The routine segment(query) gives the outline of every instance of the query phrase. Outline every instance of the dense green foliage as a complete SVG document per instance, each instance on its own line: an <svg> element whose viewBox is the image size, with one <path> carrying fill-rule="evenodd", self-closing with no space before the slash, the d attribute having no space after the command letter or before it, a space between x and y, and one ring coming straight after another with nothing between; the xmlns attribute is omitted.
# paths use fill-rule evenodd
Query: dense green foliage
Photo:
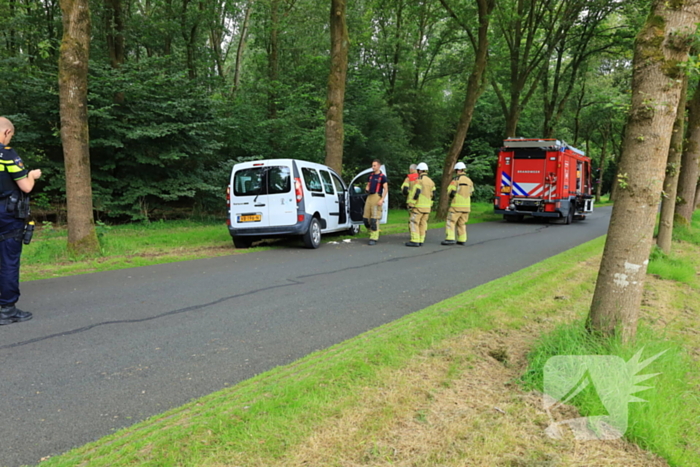
<svg viewBox="0 0 700 467"><path fill-rule="evenodd" d="M92 37L89 88L91 155L96 218L121 220L157 218L176 207L187 212L224 211L223 191L233 162L253 158L290 157L323 162L325 110L329 61L328 18L330 3L307 0L237 0L169 1L114 0L92 3ZM599 0L596 18L583 0L528 0L550 16L518 40L539 44L538 59L520 57L521 65L533 68L516 84L507 64L514 62L505 32L513 28L515 2L500 0L493 22L488 77L461 156L477 186L476 199L491 199L496 150L504 137L506 114L499 92L509 98L521 86L518 134L527 137L543 137L546 114L555 136L587 150L596 159L605 140L609 159L618 154L627 98L631 42L648 7L645 1L623 2ZM411 162L427 161L436 181L459 118L474 54L470 39L439 0L364 0L348 5L347 19L351 43L345 110L344 176L348 178L377 157L386 162L391 180L398 182ZM58 3L32 0L0 0L0 68L3 72L0 114L12 119L18 129L13 143L29 165L46 171L35 198L41 205L57 208L64 203L63 157L59 135L57 59L61 36L61 21ZM474 2L450 0L445 3L462 18L476 14ZM562 111L553 116L547 103L554 103ZM553 28L559 33L543 47ZM236 55L242 38L241 61ZM114 45L123 39L123 50Z"/></svg>

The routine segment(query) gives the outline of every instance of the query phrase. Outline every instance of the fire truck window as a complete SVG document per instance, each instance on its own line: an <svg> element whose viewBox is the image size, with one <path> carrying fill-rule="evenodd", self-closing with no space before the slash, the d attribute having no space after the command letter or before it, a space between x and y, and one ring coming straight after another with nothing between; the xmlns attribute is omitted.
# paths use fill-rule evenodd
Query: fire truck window
<svg viewBox="0 0 700 467"><path fill-rule="evenodd" d="M518 160L519 159L546 159L546 152L540 148L518 148L514 155L514 159Z"/></svg>

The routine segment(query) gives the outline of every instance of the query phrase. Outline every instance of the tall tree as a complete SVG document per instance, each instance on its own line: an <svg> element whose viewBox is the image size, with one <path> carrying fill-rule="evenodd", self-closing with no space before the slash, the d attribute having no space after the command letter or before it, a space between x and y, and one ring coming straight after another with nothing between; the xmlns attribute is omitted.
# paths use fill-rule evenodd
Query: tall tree
<svg viewBox="0 0 700 467"><path fill-rule="evenodd" d="M446 0L440 0L443 5L454 19L459 23L468 35L475 52L474 64L467 83L467 90L462 110L452 143L444 162L441 186L441 194L437 214L438 218L445 218L449 205L449 198L446 194L452 175L454 166L462 150L474 113L477 101L484 89L484 74L486 69L488 57L488 42L489 20L495 5L495 0L476 0L479 20L476 38L467 22L462 20L455 12Z"/></svg>
<svg viewBox="0 0 700 467"><path fill-rule="evenodd" d="M685 132L685 121L686 97L688 81L688 77L685 73L682 78L681 94L680 95L676 117L673 128L666 167L666 173L663 186L660 219L657 240L657 244L661 250L668 254L671 250L672 236L673 231L677 189L682 155Z"/></svg>
<svg viewBox="0 0 700 467"><path fill-rule="evenodd" d="M346 0L331 0L330 18L331 56L330 71L328 81L328 91L325 134L325 147L326 151L325 163L339 173L342 171L344 134L343 123L343 114L348 58L349 39L346 23Z"/></svg>
<svg viewBox="0 0 700 467"><path fill-rule="evenodd" d="M626 342L635 338L639 310L665 168L666 158L681 91L680 79L700 16L700 0L689 0L670 3L663 0L653 0L651 11L635 42L635 53L633 61L632 100L619 167L618 188L601 264L587 324L590 330L610 335L619 334Z"/></svg>
<svg viewBox="0 0 700 467"><path fill-rule="evenodd" d="M506 44L508 59L508 71L503 71L493 68L491 74L491 84L497 96L506 122L505 137L516 136L518 122L522 111L533 95L539 84L539 75L544 71L543 62L547 61L551 50L550 46L559 42L561 31L556 24L556 20L565 10L566 0L502 0L496 5L494 16L501 35Z"/></svg>
<svg viewBox="0 0 700 467"><path fill-rule="evenodd" d="M678 183L677 197L678 201L675 206L676 220L682 222L686 225L690 225L692 215L696 207L694 202L699 170L698 165L700 161L700 84L698 84L692 97L688 103L688 125L685 144L681 161L681 166Z"/></svg>
<svg viewBox="0 0 700 467"><path fill-rule="evenodd" d="M94 226L89 146L87 95L87 82L91 24L88 0L61 0L60 4L63 15L63 32L59 60L59 87L61 134L65 165L68 231L68 248L79 253L89 253L98 251L98 243Z"/></svg>

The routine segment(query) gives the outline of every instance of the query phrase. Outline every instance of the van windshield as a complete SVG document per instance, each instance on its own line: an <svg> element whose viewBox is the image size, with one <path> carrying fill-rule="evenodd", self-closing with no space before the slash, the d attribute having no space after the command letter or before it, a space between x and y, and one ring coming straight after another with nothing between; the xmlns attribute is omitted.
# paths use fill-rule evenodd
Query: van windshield
<svg viewBox="0 0 700 467"><path fill-rule="evenodd" d="M275 166L271 167L256 167L238 170L234 176L233 188L235 196L256 196L262 194L275 194L288 193L291 189L291 180L289 167L281 166Z"/></svg>

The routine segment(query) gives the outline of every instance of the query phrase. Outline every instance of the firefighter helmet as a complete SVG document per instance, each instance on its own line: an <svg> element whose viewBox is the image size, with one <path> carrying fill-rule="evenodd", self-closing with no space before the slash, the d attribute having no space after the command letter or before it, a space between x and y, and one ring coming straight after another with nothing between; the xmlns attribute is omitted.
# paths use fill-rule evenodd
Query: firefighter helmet
<svg viewBox="0 0 700 467"><path fill-rule="evenodd" d="M465 170L466 168L466 167L465 163L460 161L461 162L457 162L454 167L454 170Z"/></svg>
<svg viewBox="0 0 700 467"><path fill-rule="evenodd" d="M416 169L419 171L428 171L428 166L426 163L422 162L420 163L419 163Z"/></svg>

